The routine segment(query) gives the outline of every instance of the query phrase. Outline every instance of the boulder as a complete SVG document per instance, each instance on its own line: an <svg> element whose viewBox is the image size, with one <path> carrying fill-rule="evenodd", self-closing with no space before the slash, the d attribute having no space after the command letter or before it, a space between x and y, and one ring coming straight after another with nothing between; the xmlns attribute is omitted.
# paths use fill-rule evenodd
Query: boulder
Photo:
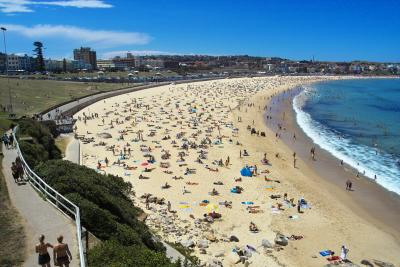
<svg viewBox="0 0 400 267"><path fill-rule="evenodd" d="M275 240L275 244L282 246L287 246L288 244L288 238L285 236L279 233L277 233L274 242Z"/></svg>
<svg viewBox="0 0 400 267"><path fill-rule="evenodd" d="M194 247L195 245L195 244L193 240L183 240L179 243L181 243L181 245L187 248Z"/></svg>
<svg viewBox="0 0 400 267"><path fill-rule="evenodd" d="M264 248L272 248L273 246L267 239L263 239L261 243L261 246Z"/></svg>
<svg viewBox="0 0 400 267"><path fill-rule="evenodd" d="M208 240L199 240L197 244L197 246L200 248L204 248L202 249L207 248L209 247Z"/></svg>
<svg viewBox="0 0 400 267"><path fill-rule="evenodd" d="M96 135L101 138L106 139L112 138L112 135L108 133L104 132L100 133Z"/></svg>
<svg viewBox="0 0 400 267"><path fill-rule="evenodd" d="M210 241L211 242L216 242L217 240L217 238L212 234L210 234L206 236L206 239Z"/></svg>
<svg viewBox="0 0 400 267"><path fill-rule="evenodd" d="M225 256L225 252L224 251L220 251L216 253L215 254L214 256L218 258L219 257L224 257Z"/></svg>
<svg viewBox="0 0 400 267"><path fill-rule="evenodd" d="M211 267L217 267L224 266L221 264L223 263L218 260L219 259L213 258L215 259L210 259L208 262L208 266Z"/></svg>
<svg viewBox="0 0 400 267"><path fill-rule="evenodd" d="M374 265L372 263L367 260L363 260L362 259L361 264L365 265L369 267L373 267Z"/></svg>

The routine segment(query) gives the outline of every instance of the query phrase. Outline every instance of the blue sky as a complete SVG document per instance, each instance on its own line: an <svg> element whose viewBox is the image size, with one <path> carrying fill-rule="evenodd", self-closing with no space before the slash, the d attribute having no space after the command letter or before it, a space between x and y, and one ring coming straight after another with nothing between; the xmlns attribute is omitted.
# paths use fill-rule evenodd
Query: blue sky
<svg viewBox="0 0 400 267"><path fill-rule="evenodd" d="M228 55L246 54L257 56L278 56L291 59L310 59L313 55L318 60L346 61L359 60L400 62L400 0L300 0L281 0L277 1L257 0L204 0L198 1L180 0L18 0L0 0L0 25L7 27L7 44L10 52L31 54L33 42L38 40L44 43L46 57L57 58L72 57L72 49L81 46L89 46L97 50L99 59L131 51L137 54L195 54Z"/></svg>

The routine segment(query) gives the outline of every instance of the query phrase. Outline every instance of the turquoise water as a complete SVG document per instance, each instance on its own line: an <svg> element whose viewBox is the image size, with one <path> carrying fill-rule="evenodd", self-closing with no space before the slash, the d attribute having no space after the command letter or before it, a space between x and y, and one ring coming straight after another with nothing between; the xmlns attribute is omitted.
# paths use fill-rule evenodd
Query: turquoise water
<svg viewBox="0 0 400 267"><path fill-rule="evenodd" d="M349 80L332 81L317 83L307 87L293 100L297 123L310 138L321 147L367 176L376 181L389 190L400 194L400 79L356 79Z"/></svg>

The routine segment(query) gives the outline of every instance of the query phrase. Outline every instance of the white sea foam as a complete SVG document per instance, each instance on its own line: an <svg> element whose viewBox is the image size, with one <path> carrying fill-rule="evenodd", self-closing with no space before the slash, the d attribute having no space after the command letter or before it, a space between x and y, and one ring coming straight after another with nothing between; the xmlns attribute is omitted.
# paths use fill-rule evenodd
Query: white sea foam
<svg viewBox="0 0 400 267"><path fill-rule="evenodd" d="M365 172L365 176L373 179L375 174L378 177L377 182L385 188L400 195L400 170L392 156L388 154L382 153L377 154L374 148L364 145L355 143L349 138L341 137L338 132L312 119L311 115L302 109L308 97L316 92L314 88L309 87L305 89L293 99L293 107L296 113L296 119L297 123L304 132L309 137L320 147L357 170L361 173Z"/></svg>

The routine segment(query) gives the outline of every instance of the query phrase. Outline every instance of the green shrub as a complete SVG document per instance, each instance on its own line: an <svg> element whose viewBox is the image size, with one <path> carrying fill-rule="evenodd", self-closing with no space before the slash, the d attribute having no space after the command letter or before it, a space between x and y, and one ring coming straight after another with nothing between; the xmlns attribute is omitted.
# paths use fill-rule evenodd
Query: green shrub
<svg viewBox="0 0 400 267"><path fill-rule="evenodd" d="M152 251L144 247L132 246L123 246L114 240L110 240L102 243L91 250L88 257L88 265L91 266L118 267L129 267L133 266L150 267L178 267L181 265L172 263L167 259L163 253L157 252Z"/></svg>
<svg viewBox="0 0 400 267"><path fill-rule="evenodd" d="M54 140L53 136L51 132L47 126L41 123L31 119L23 119L19 121L19 128L16 136L27 136L33 138L33 142L27 141L19 141L20 148L28 164L32 168L40 163L50 159L62 159L61 152L57 147Z"/></svg>

